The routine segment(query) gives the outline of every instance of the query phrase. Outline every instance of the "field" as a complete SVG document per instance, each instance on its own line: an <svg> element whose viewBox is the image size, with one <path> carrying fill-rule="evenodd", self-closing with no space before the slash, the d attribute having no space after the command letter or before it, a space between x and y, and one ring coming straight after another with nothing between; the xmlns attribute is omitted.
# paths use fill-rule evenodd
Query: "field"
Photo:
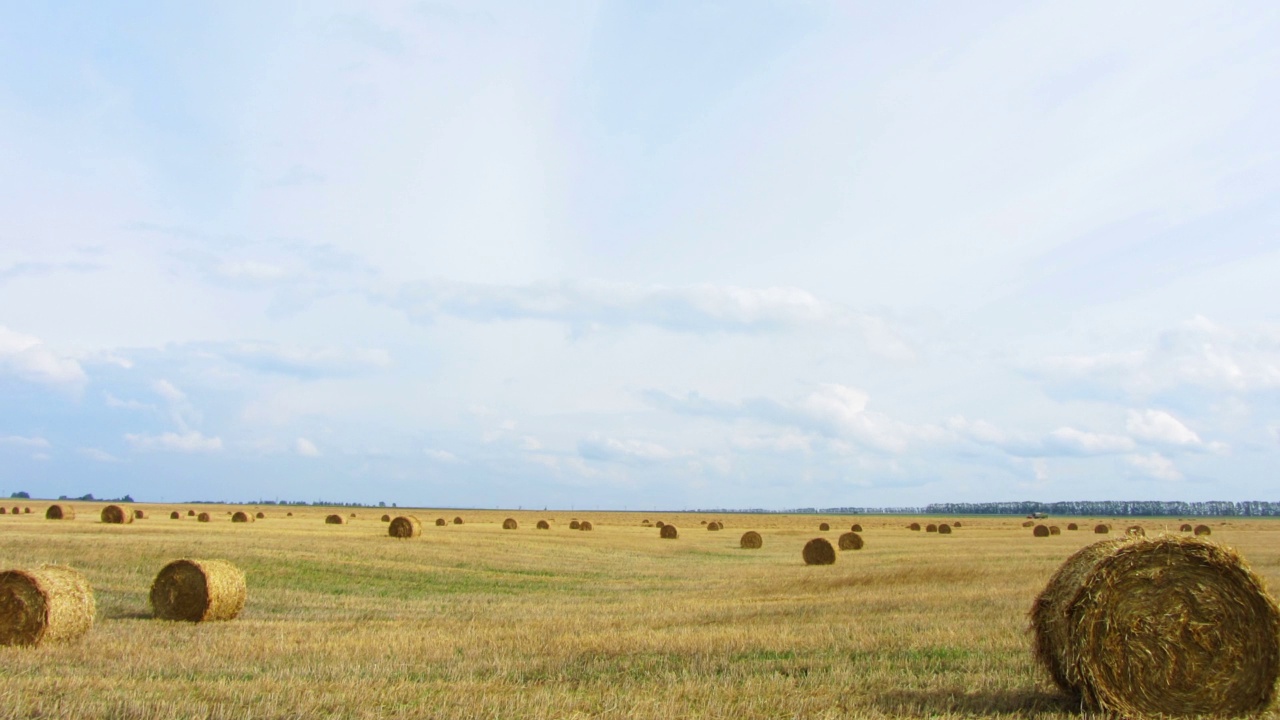
<svg viewBox="0 0 1280 720"><path fill-rule="evenodd" d="M39 503L31 515L0 516L0 570L52 562L72 565L87 574L97 593L97 623L81 642L0 649L0 718L299 718L330 717L567 718L1079 717L1032 662L1025 613L1053 571L1072 551L1096 540L1090 517L1054 537L1034 538L1017 518L958 518L964 525L949 536L906 530L907 517L792 516L406 510L425 521L421 539L389 539L380 509L357 509L347 525L325 525L324 515L353 509L201 506L214 520L198 524L184 506L138 505L149 517L121 527L97 522L102 503L78 503L75 521L46 521ZM249 603L237 621L197 624L153 621L146 601L151 581L161 566L178 557L226 558L246 571ZM1236 547L1273 588L1280 586L1280 522L1213 519L1213 538ZM799 551L810 537L835 539L855 521L864 526L865 549L841 552L834 566L804 566ZM229 522L231 509L262 510L267 517L247 525ZM1149 534L1178 528L1177 518L1136 520ZM762 550L742 550L737 540L748 529L765 536ZM677 524L680 538L666 541L644 519ZM435 518L462 515L465 524L435 527ZM592 532L568 530L570 519L590 520ZM506 516L519 520L518 530L500 529ZM708 532L703 521L720 520L725 530ZM533 529L538 519L551 520L552 530Z"/></svg>

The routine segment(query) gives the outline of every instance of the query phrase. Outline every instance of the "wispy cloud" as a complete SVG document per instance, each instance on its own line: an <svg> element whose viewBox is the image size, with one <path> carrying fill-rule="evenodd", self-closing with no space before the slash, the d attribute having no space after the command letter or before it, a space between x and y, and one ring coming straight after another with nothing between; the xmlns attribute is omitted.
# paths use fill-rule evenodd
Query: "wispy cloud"
<svg viewBox="0 0 1280 720"><path fill-rule="evenodd" d="M305 457L318 457L320 453L317 447L313 442L306 438L298 437L295 442L295 450L298 455Z"/></svg>
<svg viewBox="0 0 1280 720"><path fill-rule="evenodd" d="M120 459L109 453L98 448L85 447L87 448L78 448L77 453L92 460L103 463L115 463L120 462Z"/></svg>
<svg viewBox="0 0 1280 720"><path fill-rule="evenodd" d="M34 437L14 436L0 436L0 445L14 446L25 448L38 448L47 449L51 447L50 443L47 439L40 437Z"/></svg>
<svg viewBox="0 0 1280 720"><path fill-rule="evenodd" d="M79 363L71 358L60 356L44 344L39 338L13 331L0 325L0 372L8 372L24 380L52 385L76 387L82 386L88 379Z"/></svg>
<svg viewBox="0 0 1280 720"><path fill-rule="evenodd" d="M148 451L170 451L190 453L203 453L220 451L224 448L220 437L207 437L198 432L189 431L182 433L167 432L160 434L125 434L125 439L134 449Z"/></svg>

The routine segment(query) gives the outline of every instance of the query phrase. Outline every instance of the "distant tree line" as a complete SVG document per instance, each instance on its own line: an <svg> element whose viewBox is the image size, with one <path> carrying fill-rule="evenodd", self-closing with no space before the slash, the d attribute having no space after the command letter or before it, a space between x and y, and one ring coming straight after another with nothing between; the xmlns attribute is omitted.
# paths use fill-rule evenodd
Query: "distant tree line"
<svg viewBox="0 0 1280 720"><path fill-rule="evenodd" d="M1005 515L1026 516L1041 512L1051 516L1097 516L1120 517L1138 516L1249 517L1280 517L1280 502L1256 501L1233 502L1225 501L1186 502L1182 501L1073 501L1055 502L1015 501L1009 502L966 503L937 503L919 507L865 507L797 508L786 510L738 509L719 509L697 510L692 512L792 514L897 515Z"/></svg>

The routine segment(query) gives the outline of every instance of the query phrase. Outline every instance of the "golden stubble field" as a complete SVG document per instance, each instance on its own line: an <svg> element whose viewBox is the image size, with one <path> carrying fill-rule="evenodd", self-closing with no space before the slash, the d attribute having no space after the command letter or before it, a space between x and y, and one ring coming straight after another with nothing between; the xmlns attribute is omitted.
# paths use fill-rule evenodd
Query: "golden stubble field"
<svg viewBox="0 0 1280 720"><path fill-rule="evenodd" d="M964 525L949 536L907 530L908 517L357 509L347 525L324 525L324 516L351 508L138 505L149 517L120 527L98 522L103 503L74 503L76 520L46 521L43 502L30 515L0 516L0 569L61 562L83 570L95 588L99 611L94 629L79 643L0 649L0 718L305 718L324 717L567 718L1077 717L1031 660L1026 612L1056 567L1073 551L1102 537L1091 532L1095 519L1052 518L1053 525L1081 522L1081 531L1034 539L1018 518L929 518L929 522L960 519ZM250 599L239 620L199 625L152 620L146 600L152 578L168 561L182 557L230 559L246 572ZM1214 539L1236 547L1272 587L1280 586L1280 523L1275 520L1209 520ZM863 524L864 550L842 552L833 566L803 566L800 549L813 536L834 540L854 522ZM382 513L418 515L425 525L421 539L388 538ZM1177 530L1177 518L1113 521L1114 533L1135 522L1151 533ZM229 522L229 510L263 511L268 517L246 525ZM738 537L748 529L763 533L763 549L741 550ZM677 524L679 539L662 540L645 519ZM212 513L210 524L185 515L189 506ZM435 527L434 519L457 514L466 524ZM590 520L592 532L568 530L570 519ZM724 531L707 531L702 520L724 522ZM519 530L500 529L507 516L519 520ZM535 530L538 519L551 520L552 530Z"/></svg>

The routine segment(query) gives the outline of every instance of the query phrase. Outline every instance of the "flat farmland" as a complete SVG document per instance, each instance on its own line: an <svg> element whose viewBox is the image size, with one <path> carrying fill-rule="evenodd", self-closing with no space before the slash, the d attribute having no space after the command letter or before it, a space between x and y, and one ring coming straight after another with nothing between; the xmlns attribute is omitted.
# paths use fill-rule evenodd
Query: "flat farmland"
<svg viewBox="0 0 1280 720"><path fill-rule="evenodd" d="M0 717L203 718L569 718L1079 717L1032 662L1026 612L1057 566L1076 549L1102 538L1090 529L1099 521L1111 523L1113 535L1133 523L1152 533L1177 531L1179 519L1052 518L1063 534L1036 539L1018 518L699 514L139 505L148 517L118 527L98 522L103 503L74 503L76 520L45 521L45 503L22 502L33 514L0 516L0 570L60 562L82 570L95 588L98 620L80 642L0 649ZM230 559L247 575L250 599L238 620L194 625L151 620L147 597L151 582L166 562L181 557ZM1272 588L1280 586L1280 521L1209 519L1214 539L1237 548ZM834 566L804 566L800 549L815 536L835 540L856 521L863 526L864 549L839 552ZM424 522L421 538L389 538L382 514L414 514ZM963 525L948 536L907 530L907 523L957 521ZM739 537L750 529L763 534L761 550L739 549ZM262 511L267 517L247 524L230 522L230 510ZM679 539L663 539L645 521L676 524ZM213 521L199 524L186 510L209 511ZM568 529L573 519L591 521L591 532ZM348 517L345 525L324 524L330 512ZM721 521L725 529L708 532L702 521ZM518 530L501 529L507 517L518 520ZM465 521L437 528L436 517ZM551 530L534 529L545 518Z"/></svg>

